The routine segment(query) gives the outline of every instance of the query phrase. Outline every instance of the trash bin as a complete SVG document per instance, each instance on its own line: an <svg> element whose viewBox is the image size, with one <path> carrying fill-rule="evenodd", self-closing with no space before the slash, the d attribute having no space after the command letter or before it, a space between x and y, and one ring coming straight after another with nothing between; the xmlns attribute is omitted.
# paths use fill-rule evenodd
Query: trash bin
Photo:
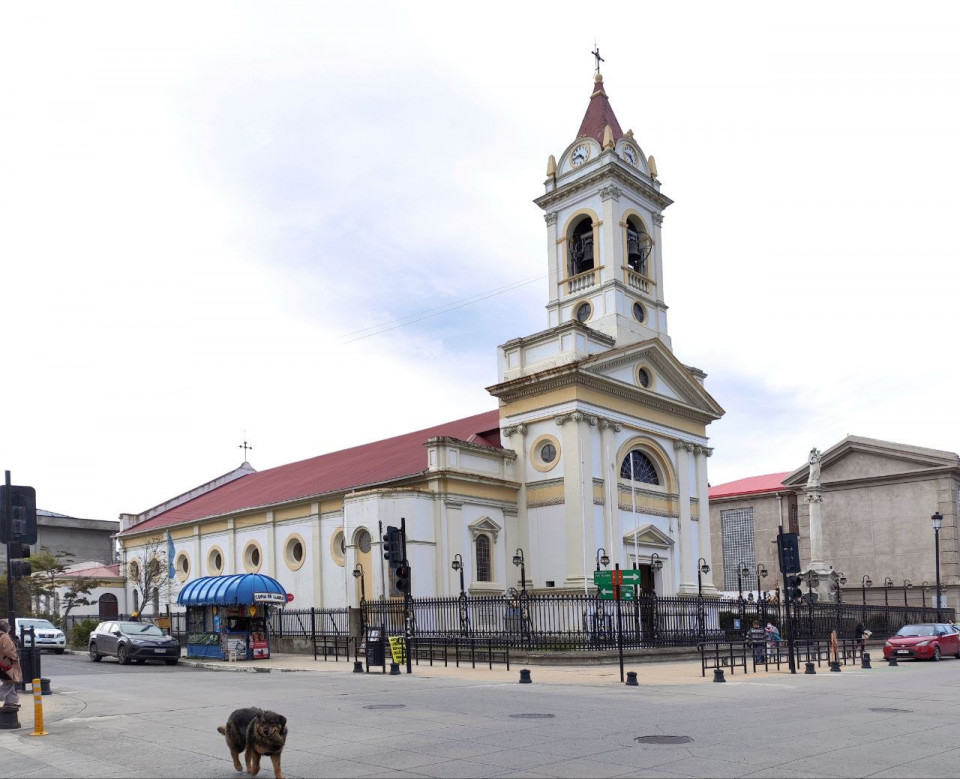
<svg viewBox="0 0 960 779"><path fill-rule="evenodd" d="M372 666L381 666L385 667L386 662L385 647L385 640L382 630L378 628L372 628L367 630L365 641L365 654L366 666L368 669Z"/></svg>
<svg viewBox="0 0 960 779"><path fill-rule="evenodd" d="M18 654L22 673L23 681L17 684L18 690L24 691L26 684L32 683L32 680L41 677L40 656L41 649L35 647L27 646L19 649Z"/></svg>

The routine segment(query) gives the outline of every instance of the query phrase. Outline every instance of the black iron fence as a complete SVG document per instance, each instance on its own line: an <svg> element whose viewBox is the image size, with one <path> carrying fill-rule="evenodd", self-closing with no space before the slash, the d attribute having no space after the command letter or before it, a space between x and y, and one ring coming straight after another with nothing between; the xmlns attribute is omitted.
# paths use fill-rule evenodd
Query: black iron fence
<svg viewBox="0 0 960 779"><path fill-rule="evenodd" d="M525 594L515 598L500 596L476 596L412 599L410 607L411 625L414 637L488 639L506 642L511 648L538 651L588 651L616 649L619 638L625 648L694 647L704 642L742 640L754 621L775 624L787 639L786 604L770 600L754 603L739 600L642 595L633 601L621 601L618 622L616 602L585 594ZM872 639L885 639L907 624L936 622L935 608L800 602L791 604L795 640L825 639L836 629L839 638L853 639L857 634L857 626L872 633ZM268 628L273 636L318 639L351 635L350 609L281 609L272 611ZM383 626L389 636L404 634L405 621L404 603L401 599L365 601L358 625ZM170 612L170 632L183 640L187 629L184 612ZM71 615L64 627L70 634L73 624L89 617ZM942 609L944 621L954 619L954 609Z"/></svg>

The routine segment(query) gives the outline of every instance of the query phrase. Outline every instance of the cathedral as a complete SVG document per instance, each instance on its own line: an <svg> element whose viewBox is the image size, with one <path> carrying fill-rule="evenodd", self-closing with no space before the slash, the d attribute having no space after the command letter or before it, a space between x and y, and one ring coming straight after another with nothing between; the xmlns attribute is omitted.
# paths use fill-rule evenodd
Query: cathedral
<svg viewBox="0 0 960 779"><path fill-rule="evenodd" d="M178 586L202 576L259 572L277 579L294 598L293 608L357 606L361 596L374 600L399 594L381 550L384 528L405 521L413 597L456 596L462 585L469 594L501 594L514 587L539 592L588 591L600 560L641 571L642 587L667 595L713 593L707 462L712 452L705 429L724 412L703 386L707 374L675 357L668 329L664 279L669 269L663 244L663 211L673 202L662 192L654 159L645 155L631 130L622 131L598 71L580 127L565 151L548 159L544 192L534 201L544 212L548 277L546 329L512 339L497 349L497 381L488 388L497 408L448 423L257 472L248 464L140 514L121 514L120 555L127 567L140 565L146 549L157 556ZM154 608L176 607L176 594L142 593L128 580L126 596L129 611L153 601Z"/></svg>

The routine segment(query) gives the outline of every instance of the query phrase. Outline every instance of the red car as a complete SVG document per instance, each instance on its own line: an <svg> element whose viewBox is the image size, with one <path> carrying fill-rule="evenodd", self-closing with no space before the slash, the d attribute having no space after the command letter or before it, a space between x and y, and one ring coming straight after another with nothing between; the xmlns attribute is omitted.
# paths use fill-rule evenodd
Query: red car
<svg viewBox="0 0 960 779"><path fill-rule="evenodd" d="M960 634L952 625L933 623L904 626L884 644L884 660L896 655L899 658L910 658L940 660L943 655L953 655L960 658Z"/></svg>

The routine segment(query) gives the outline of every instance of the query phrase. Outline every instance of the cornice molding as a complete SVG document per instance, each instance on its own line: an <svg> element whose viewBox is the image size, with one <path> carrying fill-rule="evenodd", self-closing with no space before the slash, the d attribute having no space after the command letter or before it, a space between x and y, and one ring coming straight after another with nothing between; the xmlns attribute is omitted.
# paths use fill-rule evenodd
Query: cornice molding
<svg viewBox="0 0 960 779"><path fill-rule="evenodd" d="M533 202L544 210L583 190L597 187L605 180L614 180L634 190L651 202L662 211L674 202L637 175L618 164L612 159L592 172L577 179L558 185L556 189L537 198Z"/></svg>

